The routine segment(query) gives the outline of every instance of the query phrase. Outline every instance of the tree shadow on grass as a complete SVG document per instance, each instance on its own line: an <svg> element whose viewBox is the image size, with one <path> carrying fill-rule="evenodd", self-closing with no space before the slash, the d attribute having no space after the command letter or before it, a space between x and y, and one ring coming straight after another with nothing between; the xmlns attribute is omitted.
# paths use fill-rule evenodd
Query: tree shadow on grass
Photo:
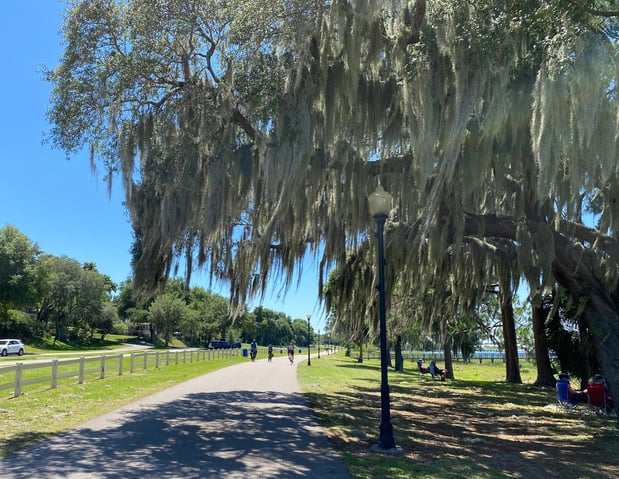
<svg viewBox="0 0 619 479"><path fill-rule="evenodd" d="M391 420L397 445L404 449L403 456L388 459L395 477L410 477L421 476L451 479L466 477L491 478L508 478L521 477L547 479L594 477L604 479L619 478L619 459L616 453L619 447L619 433L614 422L593 417L580 417L559 412L554 405L554 392L531 386L471 381L432 381L412 374L391 376ZM334 446L345 454L350 452L357 458L351 471L367 477L380 477L372 474L378 460L369 447L378 437L380 418L380 385L378 379L375 387L353 386L328 396L317 394L308 397L329 433ZM343 414L329 412L337 404L337 410L348 412Z"/></svg>
<svg viewBox="0 0 619 479"><path fill-rule="evenodd" d="M22 432L18 438L11 438L3 440L0 440L0 460L1 462L1 457L7 455L24 448L26 446L35 444L52 436L52 433L43 433L39 432L35 433L25 431L27 432Z"/></svg>

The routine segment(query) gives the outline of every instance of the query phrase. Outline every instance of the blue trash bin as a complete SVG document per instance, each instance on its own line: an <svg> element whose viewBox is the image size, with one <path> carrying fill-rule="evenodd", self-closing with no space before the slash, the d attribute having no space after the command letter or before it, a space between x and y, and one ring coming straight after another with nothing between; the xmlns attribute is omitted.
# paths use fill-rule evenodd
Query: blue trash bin
<svg viewBox="0 0 619 479"><path fill-rule="evenodd" d="M242 356L244 357L248 357L248 350L247 348L243 348L242 351Z"/></svg>

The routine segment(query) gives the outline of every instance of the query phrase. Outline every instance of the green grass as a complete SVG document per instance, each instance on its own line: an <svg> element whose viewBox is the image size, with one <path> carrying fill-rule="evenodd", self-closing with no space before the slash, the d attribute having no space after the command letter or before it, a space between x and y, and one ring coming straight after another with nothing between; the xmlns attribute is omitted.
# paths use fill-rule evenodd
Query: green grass
<svg viewBox="0 0 619 479"><path fill-rule="evenodd" d="M54 341L53 338L37 338L26 343L26 355L19 360L28 359L28 356L33 355L44 354L58 352L83 352L91 350L111 350L118 349L123 347L123 342L135 342L135 336L107 335L103 341L98 338L95 338L87 343L73 344L61 341Z"/></svg>
<svg viewBox="0 0 619 479"><path fill-rule="evenodd" d="M388 478L478 479L509 478L619 478L619 462L616 457L619 449L619 432L615 421L567 414L556 410L554 390L533 387L535 364L523 363L521 385L508 384L503 381L505 375L503 363L455 363L454 370L456 381L433 381L427 376L419 376L411 362L407 363L409 370L402 373L389 373L391 417L396 443L403 450L400 456L390 456L376 453L370 449L378 437L380 418L380 366L377 359L358 364L355 359L339 354L312 360L311 367L299 366L298 377L303 389L333 444L340 453L355 479Z"/></svg>

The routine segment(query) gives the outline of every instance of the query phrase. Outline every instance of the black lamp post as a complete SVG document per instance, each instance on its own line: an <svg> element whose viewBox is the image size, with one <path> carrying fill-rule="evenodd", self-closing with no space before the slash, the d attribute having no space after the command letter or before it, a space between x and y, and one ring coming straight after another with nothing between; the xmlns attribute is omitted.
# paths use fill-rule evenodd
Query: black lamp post
<svg viewBox="0 0 619 479"><path fill-rule="evenodd" d="M317 344L318 352L318 358L320 358L320 328L318 331L318 340Z"/></svg>
<svg viewBox="0 0 619 479"><path fill-rule="evenodd" d="M378 448L386 450L396 448L393 433L393 428L390 417L390 401L387 366L387 359L386 314L384 280L384 226L391 207L392 198L390 194L384 191L383 187L379 185L374 192L369 197L369 205L370 213L373 217L377 226L378 276L379 306L380 344L381 360L381 411L380 434L378 442Z"/></svg>
<svg viewBox="0 0 619 479"><path fill-rule="evenodd" d="M311 314L307 313L308 329L307 335L308 341L308 358L307 362L308 366L311 366L310 347L310 326Z"/></svg>

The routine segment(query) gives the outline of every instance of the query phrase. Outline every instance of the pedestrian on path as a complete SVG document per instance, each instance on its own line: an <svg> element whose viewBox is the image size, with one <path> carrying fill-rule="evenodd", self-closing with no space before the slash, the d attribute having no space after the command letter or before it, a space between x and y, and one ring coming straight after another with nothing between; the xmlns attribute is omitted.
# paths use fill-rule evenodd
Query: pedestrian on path
<svg viewBox="0 0 619 479"><path fill-rule="evenodd" d="M292 343L288 345L288 358L290 362L290 364L294 364L294 346Z"/></svg>

